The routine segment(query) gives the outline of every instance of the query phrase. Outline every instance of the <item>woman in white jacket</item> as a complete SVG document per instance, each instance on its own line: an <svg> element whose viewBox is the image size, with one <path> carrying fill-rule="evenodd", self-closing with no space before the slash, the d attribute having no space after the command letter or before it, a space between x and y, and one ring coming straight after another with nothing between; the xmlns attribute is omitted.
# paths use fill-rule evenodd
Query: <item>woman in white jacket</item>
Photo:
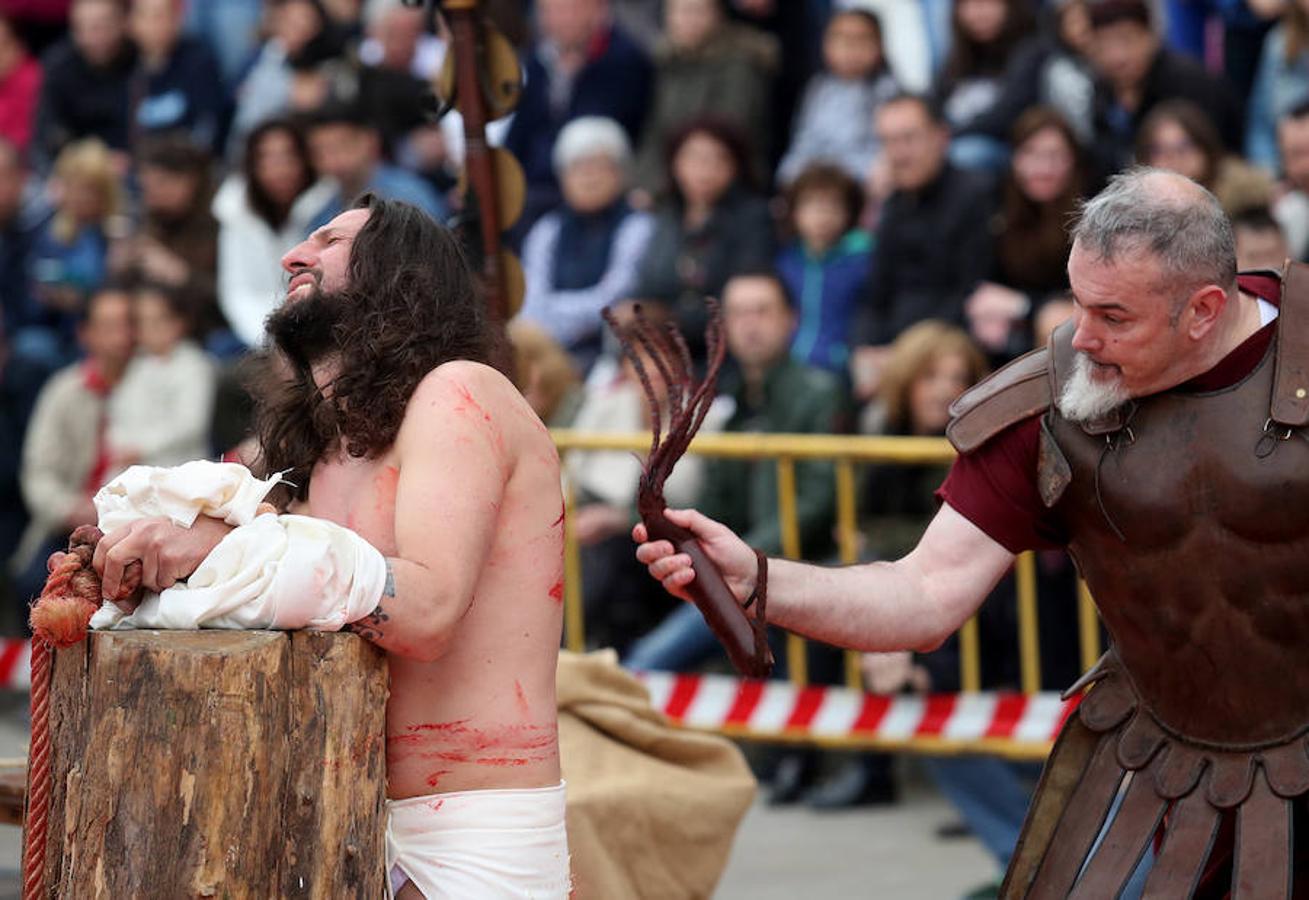
<svg viewBox="0 0 1309 900"><path fill-rule="evenodd" d="M334 196L335 186L316 177L302 132L287 119L273 119L255 128L248 138L240 171L228 176L216 194L212 210L219 223L218 286L220 306L233 331L249 348L262 345L264 319L281 302L284 291L284 274L279 263L283 254L303 240L313 219Z"/></svg>

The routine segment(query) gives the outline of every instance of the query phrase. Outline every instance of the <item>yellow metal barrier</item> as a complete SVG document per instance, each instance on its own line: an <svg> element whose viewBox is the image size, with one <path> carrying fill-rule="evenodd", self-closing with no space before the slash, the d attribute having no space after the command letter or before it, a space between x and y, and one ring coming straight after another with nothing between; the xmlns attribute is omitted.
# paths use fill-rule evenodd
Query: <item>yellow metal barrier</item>
<svg viewBox="0 0 1309 900"><path fill-rule="evenodd" d="M1016 586L1017 590L1019 639L1021 668L1021 684L1023 692L1029 694L1039 692L1041 688L1037 609L1035 555L1029 551L1020 555L1015 563Z"/></svg>
<svg viewBox="0 0 1309 900"><path fill-rule="evenodd" d="M720 458L755 459L789 456L794 459L838 459L843 457L866 463L938 464L951 462L956 454L945 438L919 437L778 434L715 433L696 436L687 453ZM609 450L645 452L651 447L649 433L630 433L586 432L567 429L554 429L552 435L561 453L571 450Z"/></svg>
<svg viewBox="0 0 1309 900"><path fill-rule="evenodd" d="M981 689L980 642L976 616L969 618L960 629L961 687L964 692L977 692Z"/></svg>
<svg viewBox="0 0 1309 900"><path fill-rule="evenodd" d="M841 563L850 564L857 562L859 541L857 519L855 464L882 464L938 465L951 462L956 454L944 438L873 436L720 433L700 435L691 444L687 453L729 459L775 459L778 479L778 504L783 556L798 559L801 553L797 509L795 466L798 460L832 460L835 464L837 507L836 529ZM1033 695L1041 690L1035 555L1031 552L1019 555L1015 565L1022 692ZM648 433L616 434L557 429L551 433L562 456L573 450L646 452L651 444ZM584 646L579 556L571 527L565 527L566 646L575 650ZM965 694L980 691L981 673L978 627L975 618L968 621L960 630L961 685ZM1079 585L1079 632L1082 666L1087 669L1100 655L1100 636L1097 612L1084 584ZM791 634L786 645L791 682L801 686L808 682L804 639ZM845 666L847 686L857 688L861 682L858 653L848 653Z"/></svg>
<svg viewBox="0 0 1309 900"><path fill-rule="evenodd" d="M786 455L777 459L778 498L782 551L784 557L799 560L802 554L799 534L794 460ZM789 677L792 682L802 686L808 684L806 641L798 635L787 634L787 657Z"/></svg>
<svg viewBox="0 0 1309 900"><path fill-rule="evenodd" d="M854 463L848 458L837 459L835 473L836 483L838 552L842 565L851 565L857 563L859 554L859 540L856 511ZM858 690L862 685L862 678L859 655L856 651L845 651L845 680L848 687Z"/></svg>
<svg viewBox="0 0 1309 900"><path fill-rule="evenodd" d="M571 487L565 485L564 552L564 589L565 645L569 651L581 652L585 649L584 616L581 577L580 549L576 536L572 512L575 507L575 499Z"/></svg>
<svg viewBox="0 0 1309 900"><path fill-rule="evenodd" d="M1078 578L1079 629L1082 668L1087 671L1097 662L1101 654L1099 621L1096 607L1085 582Z"/></svg>

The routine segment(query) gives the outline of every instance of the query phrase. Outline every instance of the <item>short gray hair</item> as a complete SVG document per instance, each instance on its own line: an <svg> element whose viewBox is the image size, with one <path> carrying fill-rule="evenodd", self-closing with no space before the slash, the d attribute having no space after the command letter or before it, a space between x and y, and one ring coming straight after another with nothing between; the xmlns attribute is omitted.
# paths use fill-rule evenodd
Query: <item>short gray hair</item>
<svg viewBox="0 0 1309 900"><path fill-rule="evenodd" d="M601 116L584 116L572 120L562 128L554 144L552 162L556 174L560 175L575 162L588 156L605 155L621 168L626 168L631 158L631 146L624 130L615 120Z"/></svg>
<svg viewBox="0 0 1309 900"><path fill-rule="evenodd" d="M1229 291L1235 284L1237 267L1234 236L1231 223L1214 195L1198 184L1166 170L1147 167L1135 167L1111 178L1106 188L1082 206L1071 236L1076 244L1105 262L1113 262L1120 254L1147 251L1156 258L1170 291L1176 290L1175 303L1179 303L1195 289L1211 282Z"/></svg>

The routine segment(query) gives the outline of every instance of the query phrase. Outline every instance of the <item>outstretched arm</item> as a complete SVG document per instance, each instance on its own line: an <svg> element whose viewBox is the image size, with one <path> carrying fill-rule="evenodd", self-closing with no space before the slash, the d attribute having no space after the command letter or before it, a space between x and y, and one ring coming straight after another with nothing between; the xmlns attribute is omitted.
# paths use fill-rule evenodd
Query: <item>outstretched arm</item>
<svg viewBox="0 0 1309 900"><path fill-rule="evenodd" d="M1013 562L1015 556L947 504L932 521L916 548L901 560L838 568L827 568L781 560L769 560L768 622L823 642L864 651L927 650L937 647L975 611ZM693 511L667 510L668 519L693 531L710 557L718 564L740 603L753 591L755 563L752 551L726 527ZM645 543L645 530L638 524L633 535L641 543L636 556L670 592L685 599L684 588L695 577L688 556L676 554L667 542Z"/></svg>

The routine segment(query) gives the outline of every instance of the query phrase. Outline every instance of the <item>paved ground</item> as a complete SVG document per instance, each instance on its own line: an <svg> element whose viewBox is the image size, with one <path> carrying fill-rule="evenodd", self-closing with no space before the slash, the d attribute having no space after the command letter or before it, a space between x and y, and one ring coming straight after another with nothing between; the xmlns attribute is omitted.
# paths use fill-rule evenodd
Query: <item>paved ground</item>
<svg viewBox="0 0 1309 900"><path fill-rule="evenodd" d="M934 836L937 826L954 818L947 802L912 776L904 797L896 807L817 813L801 808L771 809L759 803L751 810L738 835L728 868L715 896L721 900L847 900L851 898L894 898L898 900L951 900L994 877L994 868L978 843L970 838L943 841Z"/></svg>
<svg viewBox="0 0 1309 900"><path fill-rule="evenodd" d="M934 836L936 826L952 817L947 804L913 776L911 767L905 797L898 806L818 814L803 808L771 809L760 803L751 810L736 840L733 856L716 897L720 900L816 900L881 897L903 900L950 900L991 877L991 867L977 843L969 838L941 842ZM21 706L25 699L0 695L0 757L20 756L26 752L27 732ZM20 831L16 827L0 825L0 900L16 900L19 896Z"/></svg>
<svg viewBox="0 0 1309 900"><path fill-rule="evenodd" d="M24 756L27 750L28 734L25 712L27 694L0 693L0 757L9 758ZM18 900L21 893L21 884L19 876L19 865L21 854L21 831L18 827L0 824L0 900Z"/></svg>

